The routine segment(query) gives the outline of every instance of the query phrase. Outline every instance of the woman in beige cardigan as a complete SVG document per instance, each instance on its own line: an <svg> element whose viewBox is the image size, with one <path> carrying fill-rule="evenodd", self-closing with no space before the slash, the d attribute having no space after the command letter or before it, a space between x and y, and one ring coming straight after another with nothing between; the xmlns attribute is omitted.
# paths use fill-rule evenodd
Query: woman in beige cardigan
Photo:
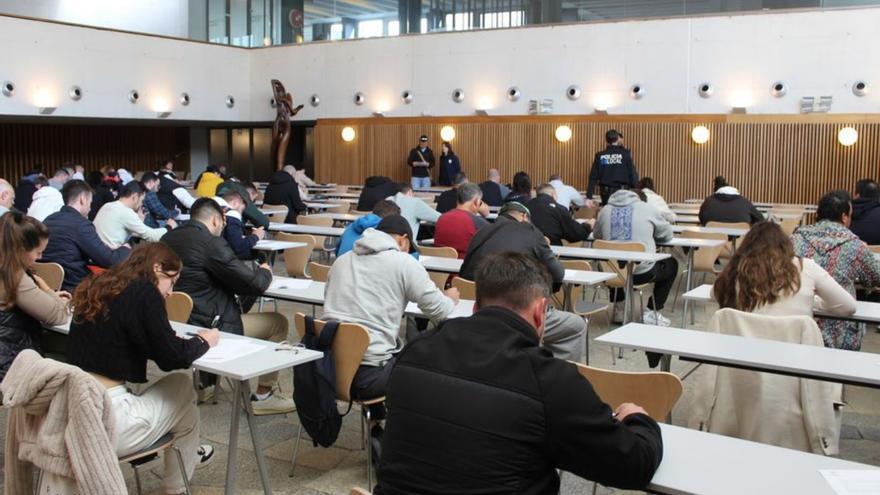
<svg viewBox="0 0 880 495"><path fill-rule="evenodd" d="M39 342L43 325L56 325L64 323L68 317L67 304L71 295L64 291L57 292L50 289L44 281L30 271L32 266L41 256L48 242L48 230L40 221L11 210L0 217L0 380L4 377L14 358L24 349L40 349Z"/></svg>

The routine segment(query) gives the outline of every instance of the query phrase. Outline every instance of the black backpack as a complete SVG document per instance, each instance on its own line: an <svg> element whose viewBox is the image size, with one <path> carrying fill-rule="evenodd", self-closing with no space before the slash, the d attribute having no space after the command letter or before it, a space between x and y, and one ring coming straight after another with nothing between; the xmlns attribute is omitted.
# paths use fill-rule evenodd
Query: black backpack
<svg viewBox="0 0 880 495"><path fill-rule="evenodd" d="M328 447L334 444L341 428L342 418L350 412L352 405L349 401L348 409L343 415L338 412L336 401L336 373L331 348L339 325L339 321L327 321L319 336L315 335L314 318L307 316L304 321L306 326L302 342L306 348L322 352L323 358L297 366L293 377L294 385L293 397L301 423L312 439L314 446Z"/></svg>

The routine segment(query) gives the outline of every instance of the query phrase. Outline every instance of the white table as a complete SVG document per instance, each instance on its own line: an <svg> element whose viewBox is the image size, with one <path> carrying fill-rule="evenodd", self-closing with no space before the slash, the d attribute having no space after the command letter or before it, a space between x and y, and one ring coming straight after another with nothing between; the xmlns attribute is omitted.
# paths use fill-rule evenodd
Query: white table
<svg viewBox="0 0 880 495"><path fill-rule="evenodd" d="M339 193L331 191L322 192L322 195L328 198L353 199L358 199L360 195L355 193Z"/></svg>
<svg viewBox="0 0 880 495"><path fill-rule="evenodd" d="M676 215L676 224L699 224L700 222L698 215Z"/></svg>
<svg viewBox="0 0 880 495"><path fill-rule="evenodd" d="M357 220L363 216L362 214L342 213L320 213L316 214L310 215L311 217L320 218L329 218L335 221L346 222L353 222Z"/></svg>
<svg viewBox="0 0 880 495"><path fill-rule="evenodd" d="M447 319L466 317L472 316L475 303L473 300L461 299L456 305L451 313L447 317ZM405 314L418 317L425 317L425 314L418 308L417 304L413 302L409 302L405 309Z"/></svg>
<svg viewBox="0 0 880 495"><path fill-rule="evenodd" d="M283 241L262 239L258 241L256 245L251 249L261 251L265 251L269 252L269 265L273 267L276 258L277 252L286 250L287 249L297 248L307 246L307 244L302 242Z"/></svg>
<svg viewBox="0 0 880 495"><path fill-rule="evenodd" d="M271 222L269 228L270 231L282 232L298 234L308 234L313 235L337 237L341 236L345 229L338 227L328 227L294 224L281 223Z"/></svg>
<svg viewBox="0 0 880 495"><path fill-rule="evenodd" d="M327 209L342 206L338 202L334 203L320 202L306 202L305 204L308 209L317 210Z"/></svg>
<svg viewBox="0 0 880 495"><path fill-rule="evenodd" d="M203 359L196 360L192 365L196 370L211 373L229 378L235 388L232 392L231 423L229 437L225 493L229 494L234 493L237 463L240 410L243 404L264 493L268 495L272 493L262 444L254 419L250 397L251 393L249 380L270 373L320 359L324 356L321 352L300 348L289 351L276 351L278 344L263 340L222 332L221 340L229 339L242 340L262 346L261 350L238 358L222 362L207 361ZM195 333L204 329L199 327L178 322L171 322L171 326L180 337L186 337L187 333ZM69 333L69 323L47 328L54 331L65 334Z"/></svg>
<svg viewBox="0 0 880 495"><path fill-rule="evenodd" d="M730 238L733 239L746 235L749 231L749 229L737 228L716 227L694 226L687 226L673 225L671 230L675 233L680 233L686 230L698 232L711 233L718 233L726 235Z"/></svg>
<svg viewBox="0 0 880 495"><path fill-rule="evenodd" d="M260 208L259 211L265 215L267 216L271 216L281 214L286 214L288 210L274 209L266 209Z"/></svg>
<svg viewBox="0 0 880 495"><path fill-rule="evenodd" d="M879 467L744 440L660 423L663 440L663 459L648 488L650 492L672 495L692 494L731 495L775 495L786 494L809 495L837 495L818 471L827 469L842 470L873 470Z"/></svg>
<svg viewBox="0 0 880 495"><path fill-rule="evenodd" d="M876 354L729 335L668 327L631 323L598 337L596 341L623 348L630 348L670 355L677 355L682 360L763 372L876 388L880 388L880 355ZM669 371L669 360L663 359L663 371Z"/></svg>

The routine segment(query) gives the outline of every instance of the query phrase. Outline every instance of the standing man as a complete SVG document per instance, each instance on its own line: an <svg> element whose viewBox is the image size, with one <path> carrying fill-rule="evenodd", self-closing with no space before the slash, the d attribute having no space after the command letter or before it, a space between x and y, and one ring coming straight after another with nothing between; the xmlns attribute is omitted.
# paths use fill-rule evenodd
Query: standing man
<svg viewBox="0 0 880 495"><path fill-rule="evenodd" d="M411 182L413 189L424 188L429 188L431 184L430 170L435 164L435 158L432 151L428 146L428 139L427 135L421 135L418 146L414 148L410 151L407 163L411 167L412 173Z"/></svg>
<svg viewBox="0 0 880 495"><path fill-rule="evenodd" d="M638 175L633 162L630 150L623 146L623 134L613 129L606 132L606 138L607 146L605 150L596 153L590 173L587 194L587 199L592 199L597 183L602 201L602 206L606 205L611 194L620 189L630 189L636 186L638 179Z"/></svg>

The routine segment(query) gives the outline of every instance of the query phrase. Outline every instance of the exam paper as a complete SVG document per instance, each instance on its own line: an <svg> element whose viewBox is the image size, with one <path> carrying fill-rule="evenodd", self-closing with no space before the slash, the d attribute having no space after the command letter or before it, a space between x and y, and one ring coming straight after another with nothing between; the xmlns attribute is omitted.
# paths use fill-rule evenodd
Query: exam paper
<svg viewBox="0 0 880 495"><path fill-rule="evenodd" d="M837 495L873 495L880 494L880 469L876 470L819 470L822 475Z"/></svg>
<svg viewBox="0 0 880 495"><path fill-rule="evenodd" d="M311 284L313 280L305 279L298 279L286 277L274 277L269 287L271 289L282 289L303 290L308 288Z"/></svg>
<svg viewBox="0 0 880 495"><path fill-rule="evenodd" d="M260 344L241 339L229 338L221 338L218 345L212 348L199 359L201 360L208 361L215 364L224 362L239 358L259 351L265 346Z"/></svg>

